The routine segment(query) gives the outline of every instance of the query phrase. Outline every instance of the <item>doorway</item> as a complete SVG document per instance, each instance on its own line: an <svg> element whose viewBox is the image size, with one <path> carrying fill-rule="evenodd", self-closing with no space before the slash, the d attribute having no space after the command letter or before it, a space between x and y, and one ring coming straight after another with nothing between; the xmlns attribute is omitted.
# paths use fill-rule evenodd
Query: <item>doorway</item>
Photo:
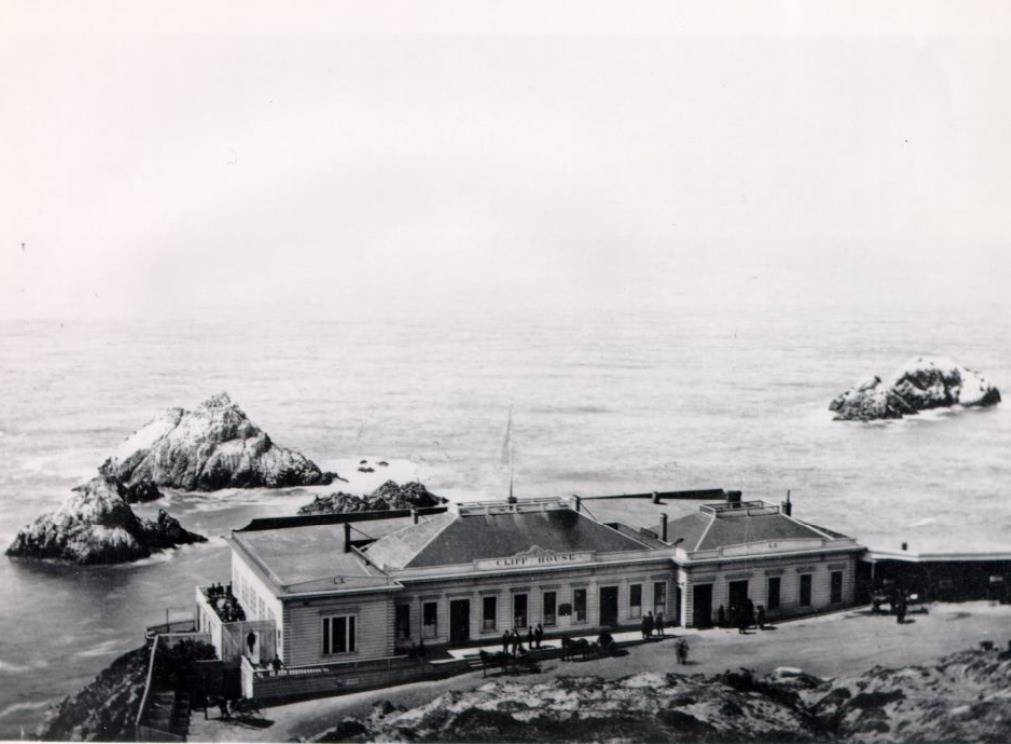
<svg viewBox="0 0 1011 744"><path fill-rule="evenodd" d="M457 646L467 643L470 639L470 604L468 599L452 600L450 603L450 645Z"/></svg>
<svg viewBox="0 0 1011 744"><path fill-rule="evenodd" d="M740 610L747 606L749 580L729 581L728 590L728 597L729 605L728 609L733 608Z"/></svg>
<svg viewBox="0 0 1011 744"><path fill-rule="evenodd" d="M618 586L600 587L600 613L599 624L605 626L616 627L618 622Z"/></svg>
<svg viewBox="0 0 1011 744"><path fill-rule="evenodd" d="M693 586L693 623L694 627L709 627L712 623L711 617L712 611L712 584L702 584Z"/></svg>

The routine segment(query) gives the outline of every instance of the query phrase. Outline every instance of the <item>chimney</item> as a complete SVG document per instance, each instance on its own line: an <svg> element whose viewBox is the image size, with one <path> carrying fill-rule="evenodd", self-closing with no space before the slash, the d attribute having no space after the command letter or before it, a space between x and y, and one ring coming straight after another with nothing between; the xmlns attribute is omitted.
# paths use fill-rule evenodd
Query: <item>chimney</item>
<svg viewBox="0 0 1011 744"><path fill-rule="evenodd" d="M792 504L790 498L791 491L788 489L786 500L781 504L782 512L787 516L792 516Z"/></svg>
<svg viewBox="0 0 1011 744"><path fill-rule="evenodd" d="M733 491L727 491L727 503L731 505L735 508L739 507L741 505L742 497L742 492L738 490Z"/></svg>
<svg viewBox="0 0 1011 744"><path fill-rule="evenodd" d="M577 495L575 495L575 510L578 514L581 510L581 498Z"/></svg>
<svg viewBox="0 0 1011 744"><path fill-rule="evenodd" d="M661 513L661 540L667 543L668 537L668 513Z"/></svg>
<svg viewBox="0 0 1011 744"><path fill-rule="evenodd" d="M348 522L344 522L344 553L351 553L351 524Z"/></svg>

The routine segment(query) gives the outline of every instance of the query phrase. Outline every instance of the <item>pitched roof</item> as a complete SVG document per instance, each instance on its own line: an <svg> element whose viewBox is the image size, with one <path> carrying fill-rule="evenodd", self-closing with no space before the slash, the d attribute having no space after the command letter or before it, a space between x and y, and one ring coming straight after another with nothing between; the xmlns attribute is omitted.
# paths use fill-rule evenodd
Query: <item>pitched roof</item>
<svg viewBox="0 0 1011 744"><path fill-rule="evenodd" d="M776 511L746 514L726 513L722 515L702 511L671 521L668 525L668 538L672 543L683 537L682 547L689 552L718 549L722 547L768 541L806 539L846 539L844 535L810 525Z"/></svg>
<svg viewBox="0 0 1011 744"><path fill-rule="evenodd" d="M385 536L367 548L367 556L378 565L390 568L411 568L470 563L477 560L510 556L536 549L552 551L597 552L640 551L649 547L643 542L614 530L570 509L554 509L543 511L460 515L451 513L436 516L398 532Z"/></svg>

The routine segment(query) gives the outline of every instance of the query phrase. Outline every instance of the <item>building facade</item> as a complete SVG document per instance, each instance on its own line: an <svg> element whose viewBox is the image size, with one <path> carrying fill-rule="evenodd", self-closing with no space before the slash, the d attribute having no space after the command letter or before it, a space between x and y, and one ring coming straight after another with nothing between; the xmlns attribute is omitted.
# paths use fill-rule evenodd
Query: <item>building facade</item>
<svg viewBox="0 0 1011 744"><path fill-rule="evenodd" d="M255 525L233 532L230 597L240 606L249 629L244 663L253 668L273 662L287 670L338 670L343 665L414 657L420 649L494 644L515 630L522 638L539 623L547 635L594 635L602 628L639 627L645 615L662 616L666 625L701 627L715 623L720 609L749 601L763 606L769 619L842 607L853 602L856 557L864 550L850 538L794 519L786 506L743 501L732 491L725 502L703 505L697 513L647 529L597 521L580 509L579 503L561 499L514 500L453 505L443 513L423 517L311 524L273 520L266 530ZM198 604L207 594L198 589ZM200 618L211 611L198 607Z"/></svg>

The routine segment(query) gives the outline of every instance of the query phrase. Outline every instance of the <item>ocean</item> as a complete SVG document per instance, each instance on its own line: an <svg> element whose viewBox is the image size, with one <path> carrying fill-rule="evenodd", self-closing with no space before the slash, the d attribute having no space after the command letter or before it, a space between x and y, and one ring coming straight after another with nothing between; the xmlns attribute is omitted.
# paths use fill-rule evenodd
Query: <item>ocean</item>
<svg viewBox="0 0 1011 744"><path fill-rule="evenodd" d="M511 406L516 495L596 495L714 487L741 490L746 498L780 502L790 490L796 516L851 535L867 546L896 550L905 541L910 551L1008 549L1011 509L1002 492L1011 475L1009 403L986 410L957 409L873 424L833 422L828 401L867 374L886 375L913 356L941 354L979 371L1006 392L1011 381L1011 312L988 305L859 306L747 303L730 300L679 305L539 311L512 308L506 313L418 314L409 318L281 321L0 321L0 543L9 544L20 527L57 506L130 434L167 406L191 407L224 390L278 443L299 450L319 465L346 474L360 458L389 460L400 478L421 478L431 491L457 499L504 497L509 479L501 448ZM315 495L348 485L316 488L169 495L165 502L137 508L146 517L163 505L187 527L212 540L123 567L85 568L0 560L0 739L33 733L51 704L87 683L116 656L141 644L144 628L191 610L195 585L228 579L228 550L221 537L256 516L292 514Z"/></svg>

